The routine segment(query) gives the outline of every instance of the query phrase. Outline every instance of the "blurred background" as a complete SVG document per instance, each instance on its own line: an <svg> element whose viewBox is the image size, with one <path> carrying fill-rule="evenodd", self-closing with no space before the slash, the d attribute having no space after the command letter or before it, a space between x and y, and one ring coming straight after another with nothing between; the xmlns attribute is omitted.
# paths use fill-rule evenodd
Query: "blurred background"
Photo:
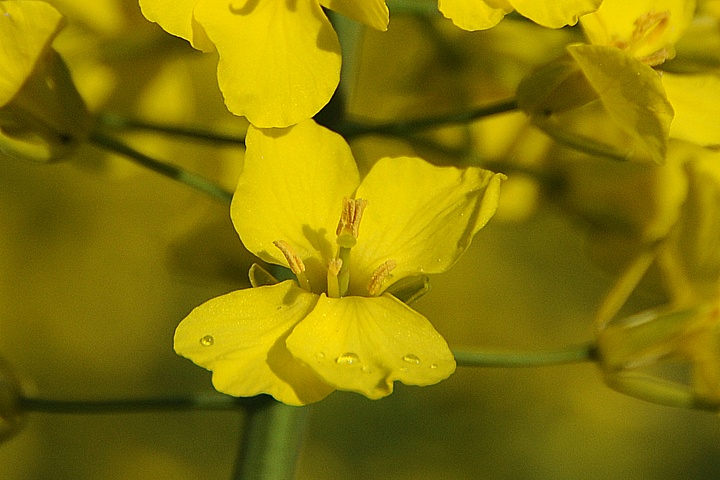
<svg viewBox="0 0 720 480"><path fill-rule="evenodd" d="M212 391L209 373L173 353L172 339L175 326L194 307L211 298L247 286L246 272L253 259L243 248L231 225L227 205L87 145L72 158L59 164L41 165L0 157L0 352L32 396L70 400L132 398ZM378 402L338 391L312 408L297 473L297 479L715 479L720 471L720 437L716 415L656 406L616 393L604 385L595 364L526 369L459 368L451 378L433 387L413 388L397 384L394 394ZM592 340L591 319L613 282L613 275L589 261L585 231L544 195L530 176L511 174L497 217L478 234L471 249L450 272L431 278L431 291L415 304L455 348L527 350L556 348ZM537 65L554 57L578 32L550 31L510 18L491 31L474 34L453 30L447 22L397 16L386 34L347 32L360 46L346 62L347 112L358 119L382 121L456 111L512 96L519 79ZM86 414L29 414L23 431L0 446L0 480L160 479L230 479L242 432L241 412L197 412L176 413ZM53 2L72 21L55 46L67 60L90 108L161 122L198 125L221 132L242 135L247 124L225 112L214 78L215 57L197 53L141 18L135 2L105 0L84 11L71 2ZM380 156L415 151L441 164L454 161L427 142L473 151L484 158L512 160L511 167L534 163L548 142L513 113L479 126L443 130L419 143L375 138L359 138L352 147L364 168ZM242 165L241 146L213 147L150 134L128 133L122 137L140 150L210 177L231 190ZM129 56L128 33L134 41L149 40ZM386 52L402 43L403 55L390 60Z"/></svg>

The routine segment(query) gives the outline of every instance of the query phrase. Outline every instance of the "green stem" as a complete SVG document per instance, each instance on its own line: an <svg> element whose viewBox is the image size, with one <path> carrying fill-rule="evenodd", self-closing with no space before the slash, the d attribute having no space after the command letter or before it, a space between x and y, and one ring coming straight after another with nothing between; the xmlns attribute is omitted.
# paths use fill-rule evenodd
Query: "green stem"
<svg viewBox="0 0 720 480"><path fill-rule="evenodd" d="M189 127L173 126L115 115L109 114L104 114L99 117L99 122L104 126L115 129L128 130L144 130L172 136L183 137L199 141L218 144L228 144L244 147L245 140L244 136L225 135L210 131Z"/></svg>
<svg viewBox="0 0 720 480"><path fill-rule="evenodd" d="M503 367L507 368L524 367L533 367L595 361L597 357L597 346L593 343L588 343L583 345L567 347L556 350L529 352L488 352L454 351L455 356L458 366L475 367Z"/></svg>
<svg viewBox="0 0 720 480"><path fill-rule="evenodd" d="M293 480L295 468L299 454L304 429L307 419L308 407L295 407L272 401L260 408L250 412L245 424L244 435L233 479L238 480Z"/></svg>
<svg viewBox="0 0 720 480"><path fill-rule="evenodd" d="M153 411L202 410L231 410L246 409L250 410L259 408L270 402L264 397L238 398L225 395L211 394L196 394L179 396L150 398L88 401L84 400L60 400L25 397L21 397L18 402L18 406L22 411L64 414L98 414L137 413Z"/></svg>
<svg viewBox="0 0 720 480"><path fill-rule="evenodd" d="M418 131L449 124L465 124L481 118L517 110L517 102L515 98L510 98L497 103L469 111L415 120L399 121L376 125L368 125L352 122L339 125L337 131L348 140L357 137L371 135L383 135L401 137L406 137Z"/></svg>
<svg viewBox="0 0 720 480"><path fill-rule="evenodd" d="M103 149L120 154L142 166L174 180L194 188L212 197L228 203L232 200L232 193L227 191L218 185L201 176L183 169L177 166L162 162L152 158L113 138L98 132L93 132L90 137L90 142Z"/></svg>

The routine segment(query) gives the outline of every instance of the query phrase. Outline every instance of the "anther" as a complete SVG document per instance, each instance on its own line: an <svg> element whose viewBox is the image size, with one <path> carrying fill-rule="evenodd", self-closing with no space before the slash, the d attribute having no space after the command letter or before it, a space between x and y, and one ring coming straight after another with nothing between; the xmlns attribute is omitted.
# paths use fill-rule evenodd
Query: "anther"
<svg viewBox="0 0 720 480"><path fill-rule="evenodd" d="M296 275L305 271L305 266L303 262L299 257L291 246L286 242L282 240L277 240L272 243L282 252L282 253L286 259L292 272Z"/></svg>
<svg viewBox="0 0 720 480"><path fill-rule="evenodd" d="M340 287L338 276L342 268L343 262L340 258L329 260L327 271L327 278L328 296L332 298L338 298L341 296Z"/></svg>
<svg viewBox="0 0 720 480"><path fill-rule="evenodd" d="M348 235L355 239L358 238L360 221L361 221L364 210L368 203L366 200L360 199L351 199L344 196L341 216L336 231L336 235L339 237Z"/></svg>
<svg viewBox="0 0 720 480"><path fill-rule="evenodd" d="M305 274L305 266L302 260L288 243L283 240L275 240L273 243L282 253L287 261L289 267L293 274L297 277L300 287L306 290L310 291L310 285L306 275Z"/></svg>
<svg viewBox="0 0 720 480"><path fill-rule="evenodd" d="M368 287L369 294L373 296L377 295L386 281L391 275L391 271L396 268L397 262L391 259L384 262L373 272Z"/></svg>

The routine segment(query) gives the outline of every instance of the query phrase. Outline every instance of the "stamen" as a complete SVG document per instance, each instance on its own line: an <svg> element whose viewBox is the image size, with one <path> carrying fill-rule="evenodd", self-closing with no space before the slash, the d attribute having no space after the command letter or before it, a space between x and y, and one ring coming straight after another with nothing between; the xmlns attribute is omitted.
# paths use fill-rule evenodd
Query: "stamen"
<svg viewBox="0 0 720 480"><path fill-rule="evenodd" d="M302 260L288 243L283 240L277 240L272 243L282 252L288 263L289 267L293 274L297 277L300 287L308 291L311 291L309 281L305 273L305 266Z"/></svg>
<svg viewBox="0 0 720 480"><path fill-rule="evenodd" d="M339 283L338 276L341 270L343 263L342 259L337 258L332 260L328 263L327 276L328 297L335 298L340 298L340 287Z"/></svg>
<svg viewBox="0 0 720 480"><path fill-rule="evenodd" d="M365 199L351 199L344 196L341 216L336 231L338 239L338 244L350 249L354 245L359 233L359 226L364 210L368 203ZM350 245L343 245L347 243Z"/></svg>
<svg viewBox="0 0 720 480"><path fill-rule="evenodd" d="M368 287L368 291L370 295L374 296L378 294L386 280L391 276L391 271L396 268L397 264L395 260L390 259L381 264L372 274Z"/></svg>
<svg viewBox="0 0 720 480"><path fill-rule="evenodd" d="M637 18L634 23L634 29L631 42L636 44L645 37L649 41L653 41L663 33L667 27L669 20L670 14L668 11L660 12L651 11Z"/></svg>
<svg viewBox="0 0 720 480"><path fill-rule="evenodd" d="M616 40L611 43L615 47L625 50L633 56L635 51L642 47L657 41L667 28L669 23L670 13L667 11L659 12L651 11L638 17L634 23L634 29L628 41ZM645 56L639 57L638 60L647 65L653 67L661 64L671 56L667 46Z"/></svg>

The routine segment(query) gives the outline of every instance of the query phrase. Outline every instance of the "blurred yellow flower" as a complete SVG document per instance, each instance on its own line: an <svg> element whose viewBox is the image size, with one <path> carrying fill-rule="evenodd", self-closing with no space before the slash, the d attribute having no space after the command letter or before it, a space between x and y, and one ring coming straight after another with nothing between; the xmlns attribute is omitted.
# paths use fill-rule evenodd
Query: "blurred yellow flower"
<svg viewBox="0 0 720 480"><path fill-rule="evenodd" d="M0 152L15 157L40 161L54 160L64 155L88 133L90 117L62 59L50 46L63 24L63 16L49 4L39 1L2 1L0 5L0 96Z"/></svg>
<svg viewBox="0 0 720 480"><path fill-rule="evenodd" d="M176 328L175 351L213 372L213 383L219 391L240 397L268 393L284 403L299 405L319 401L335 389L356 391L376 400L391 393L395 379L409 385L427 385L439 382L453 373L456 363L446 343L427 320L388 292L389 287L407 277L443 272L453 265L467 248L474 234L486 224L496 210L502 176L480 168L436 167L416 157L381 158L362 181L350 150L343 138L309 120L283 130L249 128L245 161L231 209L232 220L246 248L265 261L290 268L297 280L259 282L255 269L255 288L237 291L211 300L198 307Z"/></svg>
<svg viewBox="0 0 720 480"><path fill-rule="evenodd" d="M253 124L259 127L286 127L313 116L329 101L339 83L341 56L338 38L321 7L326 7L380 30L387 29L389 16L385 0L252 0L232 2L222 2L215 0L140 0L140 5L146 18L159 24L170 33L188 40L195 48L208 52L218 49L218 82L228 108L233 114L245 116Z"/></svg>
<svg viewBox="0 0 720 480"><path fill-rule="evenodd" d="M504 16L514 10L525 17L543 26L553 28L560 28L567 25L574 25L582 15L595 11L603 0L554 0L548 1L526 0L438 0L438 5L441 12L460 28L471 31L488 29L494 26L502 20Z"/></svg>
<svg viewBox="0 0 720 480"><path fill-rule="evenodd" d="M695 405L717 407L720 403L720 157L716 151L703 149L689 144L675 144L676 153L684 156L687 181L687 192L678 219L664 240L642 252L627 270L607 299L596 322L596 326L601 355L601 364L609 384L626 389L638 384L653 385L660 383L676 394L682 392ZM632 315L615 317L617 312L640 280L649 274L651 265L659 272L666 300L664 304ZM646 373L643 368L685 362L690 368L690 378L665 382L657 377L657 371ZM644 394L649 390L643 387L640 392Z"/></svg>
<svg viewBox="0 0 720 480"><path fill-rule="evenodd" d="M595 13L582 17L580 22L587 37L592 44L617 47L648 65L655 66L675 56L674 45L683 34L692 21L695 9L695 0L644 0L629 2L621 0L605 0Z"/></svg>

